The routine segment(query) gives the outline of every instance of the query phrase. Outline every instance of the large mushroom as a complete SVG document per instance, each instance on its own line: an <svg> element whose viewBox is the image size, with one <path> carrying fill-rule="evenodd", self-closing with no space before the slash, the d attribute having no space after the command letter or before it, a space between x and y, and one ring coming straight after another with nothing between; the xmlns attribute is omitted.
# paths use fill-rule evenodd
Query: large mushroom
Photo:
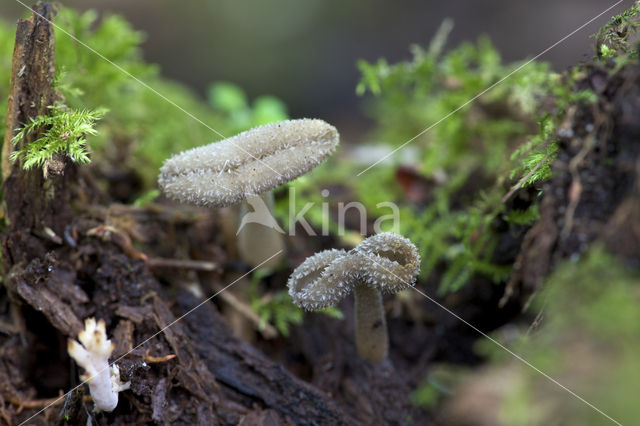
<svg viewBox="0 0 640 426"><path fill-rule="evenodd" d="M388 357L388 336L381 293L394 293L412 286L419 272L420 259L416 248L408 239L393 233L380 233L366 239L351 251L337 250L325 250L310 257L294 270L288 281L289 292L295 304L308 310L315 310L335 305L353 290L355 301L355 339L357 351L361 357L373 362L380 362Z"/></svg>
<svg viewBox="0 0 640 426"><path fill-rule="evenodd" d="M238 230L238 250L244 261L255 266L284 248L281 230L271 215L273 200L272 190L308 172L326 159L335 149L340 141L336 128L319 119L297 119L268 124L254 128L227 139L183 152L168 159L160 170L158 182L163 192L171 198L182 202L211 207L225 207L249 201L252 207L254 217ZM281 257L276 255L264 267L274 266ZM245 213L250 212L246 202L241 211Z"/></svg>

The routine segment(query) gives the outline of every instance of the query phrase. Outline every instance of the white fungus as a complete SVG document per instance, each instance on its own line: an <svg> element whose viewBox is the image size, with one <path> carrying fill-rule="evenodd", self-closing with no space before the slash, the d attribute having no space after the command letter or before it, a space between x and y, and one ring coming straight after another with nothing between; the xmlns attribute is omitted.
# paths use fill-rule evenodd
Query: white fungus
<svg viewBox="0 0 640 426"><path fill-rule="evenodd" d="M85 323L85 329L78 334L79 343L73 339L68 339L68 353L86 372L79 377L84 381L88 383L91 396L94 401L96 411L113 411L118 403L118 393L129 388L130 382L122 383L117 365L110 366L108 360L114 348L114 344L107 339L104 319L96 322L94 318L86 318Z"/></svg>

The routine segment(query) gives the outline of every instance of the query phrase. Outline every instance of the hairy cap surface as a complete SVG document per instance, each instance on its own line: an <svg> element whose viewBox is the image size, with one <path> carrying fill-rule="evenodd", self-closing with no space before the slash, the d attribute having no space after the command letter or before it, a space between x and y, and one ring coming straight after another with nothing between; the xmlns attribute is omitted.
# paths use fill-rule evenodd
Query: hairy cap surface
<svg viewBox="0 0 640 426"><path fill-rule="evenodd" d="M295 304L309 310L315 310L336 304L359 285L364 285L383 293L394 293L413 286L419 272L420 261L418 251L411 241L395 233L381 233L368 238L351 251L337 250L326 250L309 257L293 271L288 282L289 293Z"/></svg>
<svg viewBox="0 0 640 426"><path fill-rule="evenodd" d="M290 181L308 172L322 162L333 153L339 142L339 135L336 128L319 119L298 119L278 122L257 127L227 139L183 152L168 159L160 170L159 187L171 198L191 204L215 207L222 207L236 204L253 195L258 195Z"/></svg>

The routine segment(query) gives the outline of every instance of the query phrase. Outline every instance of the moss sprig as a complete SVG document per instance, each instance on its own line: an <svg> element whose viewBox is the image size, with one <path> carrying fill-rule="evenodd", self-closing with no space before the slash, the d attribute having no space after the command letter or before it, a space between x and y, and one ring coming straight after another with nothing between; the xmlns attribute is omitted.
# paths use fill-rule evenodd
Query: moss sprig
<svg viewBox="0 0 640 426"><path fill-rule="evenodd" d="M20 142L27 136L35 132L43 131L42 136L32 142L26 144L21 148L15 150L9 157L12 162L22 159L22 167L26 170L36 167L44 167L48 161L51 161L55 153L65 154L74 162L82 164L91 162L87 142L87 135L96 135L95 123L106 113L106 109L83 109L79 110L69 109L63 105L55 105L50 107L50 114L36 117L19 130L12 140L13 145L17 147Z"/></svg>
<svg viewBox="0 0 640 426"><path fill-rule="evenodd" d="M638 57L637 38L635 36L640 26L640 1L636 1L634 5L620 14L613 16L610 21L597 32L595 36L596 40L596 51L597 57L604 60L608 60L620 55L627 55L630 57ZM634 47L634 39L636 45Z"/></svg>

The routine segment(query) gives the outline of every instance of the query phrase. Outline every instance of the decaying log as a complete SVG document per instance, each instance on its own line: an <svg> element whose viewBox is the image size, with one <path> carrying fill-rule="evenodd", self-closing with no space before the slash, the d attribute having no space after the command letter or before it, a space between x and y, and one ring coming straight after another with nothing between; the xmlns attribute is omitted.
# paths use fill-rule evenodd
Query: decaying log
<svg viewBox="0 0 640 426"><path fill-rule="evenodd" d="M194 340L197 349L218 381L224 388L229 398L239 401L253 401L272 409L273 413L296 424L360 424L356 420L345 415L336 403L323 392L295 377L246 343L237 340L226 325L223 318L209 305L198 308L183 319L187 326L186 333ZM199 302L189 292L181 292L177 297L180 310L187 312Z"/></svg>

